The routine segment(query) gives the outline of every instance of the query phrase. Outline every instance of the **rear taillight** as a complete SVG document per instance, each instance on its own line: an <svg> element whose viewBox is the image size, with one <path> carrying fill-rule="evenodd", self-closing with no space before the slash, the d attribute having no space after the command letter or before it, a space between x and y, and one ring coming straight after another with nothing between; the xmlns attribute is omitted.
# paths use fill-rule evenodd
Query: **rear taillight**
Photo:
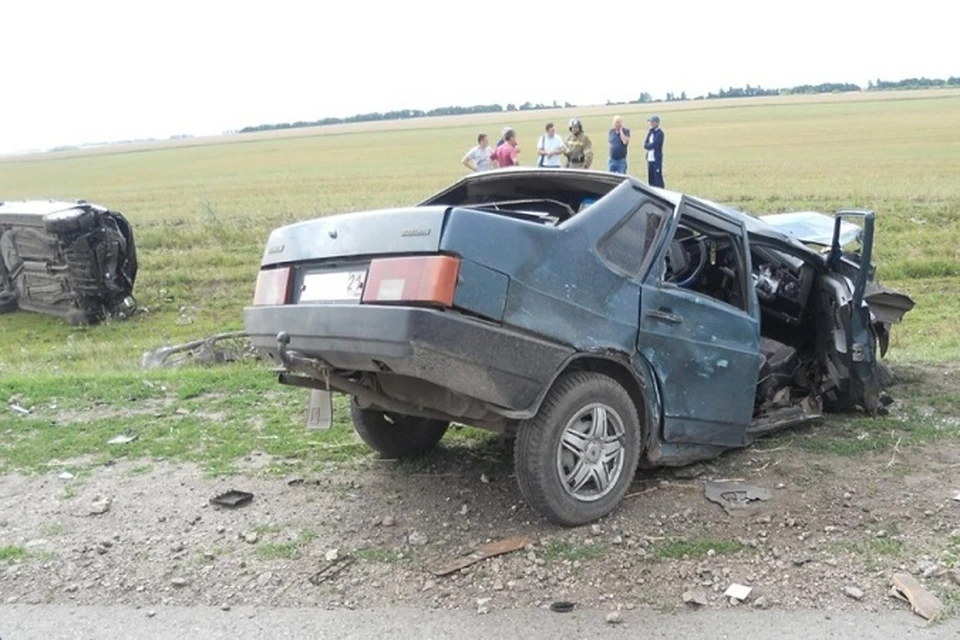
<svg viewBox="0 0 960 640"><path fill-rule="evenodd" d="M281 305L287 302L291 270L288 266L282 268L261 270L258 274L254 296L253 305Z"/></svg>
<svg viewBox="0 0 960 640"><path fill-rule="evenodd" d="M404 302L436 304L448 307L452 306L458 277L460 262L459 258L448 256L431 256L427 257L410 257L375 259L371 262L363 291L362 302Z"/></svg>

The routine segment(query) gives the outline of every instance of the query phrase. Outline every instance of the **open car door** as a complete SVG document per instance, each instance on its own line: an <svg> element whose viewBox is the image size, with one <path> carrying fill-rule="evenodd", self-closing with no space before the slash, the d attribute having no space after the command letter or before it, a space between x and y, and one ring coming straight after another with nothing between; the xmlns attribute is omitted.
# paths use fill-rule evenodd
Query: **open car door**
<svg viewBox="0 0 960 640"><path fill-rule="evenodd" d="M652 365L661 387L664 428L663 438L665 442L728 446L743 446L747 441L747 431L752 419L759 370L762 359L759 349L759 312L750 277L750 258L743 224L682 199L641 287L638 349ZM729 274L723 300L704 292L699 282L720 273Z"/></svg>
<svg viewBox="0 0 960 640"><path fill-rule="evenodd" d="M872 414L879 405L880 384L877 369L877 337L873 331L870 308L864 299L872 270L872 248L874 239L875 215L873 211L859 210L841 210L836 213L834 229L830 252L827 259L827 267L833 273L846 276L852 283L852 297L849 304L837 310L835 331L843 335L841 340L835 340L837 347L831 357L835 364L848 371L846 389L839 390L840 395L837 399L843 405L850 406L859 405ZM841 228L844 218L856 218L862 220L863 228L860 238L861 248L857 259L859 269L844 254L841 242Z"/></svg>

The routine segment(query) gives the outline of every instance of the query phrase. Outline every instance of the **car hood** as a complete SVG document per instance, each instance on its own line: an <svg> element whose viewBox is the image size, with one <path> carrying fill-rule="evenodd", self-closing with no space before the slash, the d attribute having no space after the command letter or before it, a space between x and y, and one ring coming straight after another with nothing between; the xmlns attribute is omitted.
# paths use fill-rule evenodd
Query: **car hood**
<svg viewBox="0 0 960 640"><path fill-rule="evenodd" d="M819 212L807 211L764 215L760 218L771 226L803 243L824 246L831 246L835 222L834 217ZM847 221L841 221L840 242L841 247L857 239L861 232L861 228L855 224Z"/></svg>

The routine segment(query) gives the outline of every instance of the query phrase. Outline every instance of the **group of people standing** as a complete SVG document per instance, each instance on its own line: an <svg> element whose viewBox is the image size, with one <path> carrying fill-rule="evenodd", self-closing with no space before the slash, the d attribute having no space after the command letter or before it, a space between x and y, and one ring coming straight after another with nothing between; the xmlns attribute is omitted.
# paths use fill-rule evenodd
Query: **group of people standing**
<svg viewBox="0 0 960 640"><path fill-rule="evenodd" d="M566 158L566 168L591 169L594 157L592 142L585 132L580 118L572 118L568 124L569 135L565 140L558 134L552 121L546 124L544 133L538 139L536 151L538 167L551 168L562 168L561 157ZM490 146L486 133L478 134L477 145L471 148L462 159L463 165L474 171L483 171L519 165L520 150L516 134L512 127L505 127L495 147ZM663 155L664 133L660 127L660 116L653 115L648 119L649 129L643 142L648 168L648 181L651 186L664 188L663 171ZM608 135L609 150L608 172L627 174L627 158L631 137L630 129L624 126L622 116L616 115Z"/></svg>

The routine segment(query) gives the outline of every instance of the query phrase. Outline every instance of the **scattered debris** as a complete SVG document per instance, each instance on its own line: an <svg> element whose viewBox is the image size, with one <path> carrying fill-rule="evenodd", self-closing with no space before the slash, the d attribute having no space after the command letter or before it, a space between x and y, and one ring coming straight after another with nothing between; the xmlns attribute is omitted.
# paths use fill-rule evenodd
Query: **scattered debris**
<svg viewBox="0 0 960 640"><path fill-rule="evenodd" d="M480 479L482 483L486 484L490 483L490 480L488 476L484 473L482 473Z"/></svg>
<svg viewBox="0 0 960 640"><path fill-rule="evenodd" d="M813 561L812 556L808 555L804 555L794 559L793 562L794 565L799 567L809 563Z"/></svg>
<svg viewBox="0 0 960 640"><path fill-rule="evenodd" d="M408 536L407 540L410 545L417 546L424 546L428 544L428 540L427 536L423 533L418 531L412 531Z"/></svg>
<svg viewBox="0 0 960 640"><path fill-rule="evenodd" d="M757 609L767 609L769 605L767 599L762 596L754 600L753 607Z"/></svg>
<svg viewBox="0 0 960 640"><path fill-rule="evenodd" d="M212 364L236 361L246 357L255 357L256 352L252 348L249 343L241 347L229 348L217 348L215 345L218 341L243 338L247 336L246 332L239 331L218 334L205 338L196 340L182 344L164 347L143 353L141 361L141 369L150 369L177 366L189 360L193 360L197 364Z"/></svg>
<svg viewBox="0 0 960 640"><path fill-rule="evenodd" d="M395 526L396 522L395 517L391 515L386 515L388 516L384 516L381 522L382 526L386 527L390 527Z"/></svg>
<svg viewBox="0 0 960 640"><path fill-rule="evenodd" d="M232 489L224 493L210 499L210 503L219 506L234 508L245 505L252 501L254 494L247 492Z"/></svg>
<svg viewBox="0 0 960 640"><path fill-rule="evenodd" d="M702 589L694 589L683 592L682 597L685 604L700 606L706 606L708 603L708 598L706 592Z"/></svg>
<svg viewBox="0 0 960 640"><path fill-rule="evenodd" d="M757 486L744 483L732 482L710 482L705 487L705 495L707 499L721 505L728 514L733 510L749 508L752 502L770 500L772 495L769 490Z"/></svg>
<svg viewBox="0 0 960 640"><path fill-rule="evenodd" d="M330 549L325 554L325 560L328 562L336 562L339 558L339 549Z"/></svg>
<svg viewBox="0 0 960 640"><path fill-rule="evenodd" d="M127 444L134 441L138 439L139 435L130 431L127 431L123 433L116 436L106 443L110 445Z"/></svg>
<svg viewBox="0 0 960 640"><path fill-rule="evenodd" d="M58 478L62 480L70 480L74 479L75 475L68 471L64 471L59 474L58 473Z"/></svg>
<svg viewBox="0 0 960 640"><path fill-rule="evenodd" d="M172 578L171 585L178 588L187 587L190 583L190 579L183 577Z"/></svg>
<svg viewBox="0 0 960 640"><path fill-rule="evenodd" d="M29 415L32 411L29 409L24 407L17 403L9 404L9 407L12 411L21 415Z"/></svg>
<svg viewBox="0 0 960 640"><path fill-rule="evenodd" d="M623 618L622 613L618 610L611 612L607 614L606 619L606 624L618 624L623 622Z"/></svg>
<svg viewBox="0 0 960 640"><path fill-rule="evenodd" d="M913 612L928 620L932 619L942 608L942 604L940 600L928 591L910 574L902 573L893 574L893 586L907 598L911 605Z"/></svg>
<svg viewBox="0 0 960 640"><path fill-rule="evenodd" d="M891 586L888 595L890 597L909 603L909 600L898 590L896 586Z"/></svg>
<svg viewBox="0 0 960 640"><path fill-rule="evenodd" d="M258 541L259 537L258 533L256 531L252 531L241 534L241 539L250 544L254 544Z"/></svg>
<svg viewBox="0 0 960 640"><path fill-rule="evenodd" d="M843 590L844 594L851 598L860 601L864 596L864 592L860 588L853 586L846 586Z"/></svg>
<svg viewBox="0 0 960 640"><path fill-rule="evenodd" d="M477 614L484 615L489 613L489 609L488 605L491 599L492 598L487 597L482 598L478 598L476 601L477 607Z"/></svg>
<svg viewBox="0 0 960 640"><path fill-rule="evenodd" d="M953 500L958 501L960 501L960 492L959 492L954 496Z"/></svg>
<svg viewBox="0 0 960 640"><path fill-rule="evenodd" d="M287 486L299 486L305 484L305 479L300 477L296 477L291 479L287 481Z"/></svg>
<svg viewBox="0 0 960 640"><path fill-rule="evenodd" d="M91 503L89 511L89 515L101 515L109 511L113 500L109 497L102 497L97 495Z"/></svg>
<svg viewBox="0 0 960 640"><path fill-rule="evenodd" d="M752 590L752 587L747 586L735 583L732 583L724 593L724 596L740 601L743 601L747 599Z"/></svg>
<svg viewBox="0 0 960 640"><path fill-rule="evenodd" d="M432 571L435 575L440 576L448 575L486 559L522 549L531 541L526 537L513 537L494 542L484 544L479 546L468 555L456 558L436 567Z"/></svg>
<svg viewBox="0 0 960 640"><path fill-rule="evenodd" d="M550 610L554 612L561 613L566 613L572 611L576 605L576 603L567 601L559 601L553 602L550 606Z"/></svg>
<svg viewBox="0 0 960 640"><path fill-rule="evenodd" d="M334 578L344 571L349 566L353 563L353 558L349 556L344 556L332 561L328 561L326 565L307 580L315 586L319 586L324 583Z"/></svg>

